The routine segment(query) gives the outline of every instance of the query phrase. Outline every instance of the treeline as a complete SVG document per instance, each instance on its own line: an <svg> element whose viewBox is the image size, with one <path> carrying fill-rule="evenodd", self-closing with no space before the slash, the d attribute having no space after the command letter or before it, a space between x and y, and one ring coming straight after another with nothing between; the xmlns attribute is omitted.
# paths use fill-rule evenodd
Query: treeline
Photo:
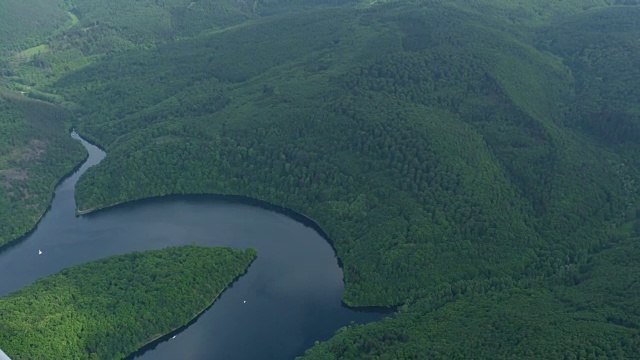
<svg viewBox="0 0 640 360"><path fill-rule="evenodd" d="M222 291L238 276L244 272L257 255L254 249L238 250L192 246L185 246L145 252L138 252L104 259L68 268L57 274L38 280L33 284L0 299L0 347L13 359L121 359L134 352L147 343L164 334L185 325L213 302Z"/></svg>
<svg viewBox="0 0 640 360"><path fill-rule="evenodd" d="M81 144L70 137L68 133L71 120L71 113L64 109L41 101L29 99L24 96L0 90L0 246L7 244L31 230L50 204L54 188L58 181L80 163L85 155Z"/></svg>

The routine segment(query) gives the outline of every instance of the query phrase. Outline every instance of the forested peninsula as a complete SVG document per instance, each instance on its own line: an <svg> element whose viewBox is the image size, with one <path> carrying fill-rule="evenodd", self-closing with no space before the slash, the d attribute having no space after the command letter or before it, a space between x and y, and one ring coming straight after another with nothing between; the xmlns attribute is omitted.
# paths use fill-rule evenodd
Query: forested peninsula
<svg viewBox="0 0 640 360"><path fill-rule="evenodd" d="M219 194L248 196L313 217L331 239L344 268L346 289L342 300L349 306L399 306L398 316L374 324L349 326L307 352L308 358L538 358L640 358L640 294L635 279L640 229L640 89L640 8L636 0L444 1L353 1L277 0L246 2L116 1L75 0L46 8L62 20L41 23L53 29L49 38L41 33L15 38L16 51L4 45L0 65L6 88L58 104L73 112L75 124L88 139L106 149L108 157L79 180L76 196L80 212L144 198L174 194Z"/></svg>
<svg viewBox="0 0 640 360"><path fill-rule="evenodd" d="M0 346L13 360L26 359L122 359L152 341L186 324L211 305L224 289L245 271L256 257L255 249L233 250L229 248L190 246L151 251L139 252L107 258L68 268L54 275L41 279L26 287L0 299Z"/></svg>

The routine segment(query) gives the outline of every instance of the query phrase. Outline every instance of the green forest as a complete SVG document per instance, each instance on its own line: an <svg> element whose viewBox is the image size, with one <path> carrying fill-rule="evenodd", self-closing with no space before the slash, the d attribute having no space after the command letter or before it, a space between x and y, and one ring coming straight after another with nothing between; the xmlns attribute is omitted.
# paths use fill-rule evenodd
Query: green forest
<svg viewBox="0 0 640 360"><path fill-rule="evenodd" d="M132 253L103 259L71 267L45 278L0 299L0 346L13 359L121 359L134 352L146 344L186 324L215 301L219 294L236 278L244 273L256 256L255 250L233 250L229 248L186 246Z"/></svg>
<svg viewBox="0 0 640 360"><path fill-rule="evenodd" d="M67 108L81 134L107 151L107 158L80 178L76 193L79 214L138 199L173 194L220 194L248 196L296 211L316 221L330 237L343 266L346 287L342 302L353 307L398 307L397 316L374 324L348 326L304 354L311 359L526 358L575 359L640 357L640 299L634 276L640 231L640 88L640 8L636 0L494 1L317 1L311 0L98 2L79 0L59 4L67 16L55 24L48 38L34 33L20 41L35 47L40 40L45 51L0 56L1 86Z"/></svg>
<svg viewBox="0 0 640 360"><path fill-rule="evenodd" d="M0 89L0 247L25 234L32 229L50 204L54 188L60 179L74 168L86 155L80 143L70 137L68 133L71 122L71 113L67 110L54 105Z"/></svg>

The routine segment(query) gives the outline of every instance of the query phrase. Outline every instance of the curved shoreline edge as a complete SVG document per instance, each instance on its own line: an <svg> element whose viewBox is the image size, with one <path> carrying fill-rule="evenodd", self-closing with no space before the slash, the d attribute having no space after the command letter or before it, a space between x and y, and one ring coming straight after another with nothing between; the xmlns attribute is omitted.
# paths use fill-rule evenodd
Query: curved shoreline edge
<svg viewBox="0 0 640 360"><path fill-rule="evenodd" d="M38 218L31 227L30 229L14 239L0 245L0 253L5 251L17 245L34 233L41 221L44 217L50 210L52 205L55 198L55 193L57 188L65 181L72 176L76 174L89 158L89 153L85 146L82 147L85 149L85 154L84 158L69 171L64 174L54 185L51 193L51 197L46 208L42 212ZM73 132L69 132L70 136ZM74 138L74 140L81 141L79 140ZM1 358L0 356L0 360L4 360Z"/></svg>
<svg viewBox="0 0 640 360"><path fill-rule="evenodd" d="M75 216L89 216L121 206L155 200L172 198L199 198L208 197L213 200L231 202L253 206L272 211L282 214L316 231L331 247L340 268L343 272L343 283L346 287L344 280L344 265L341 258L338 256L335 243L322 228L317 221L307 215L286 207L276 205L267 201L243 195L233 194L211 193L188 193L184 194L170 194L139 198L107 205L99 205L89 209L79 210L76 202ZM368 312L386 314L391 314L396 313L403 304L399 304L390 306L353 306L345 303L341 296L341 302L342 306L354 311ZM91 145L96 147L106 154L105 148L100 145L93 142L80 135L75 126L71 128L70 134L76 133L83 140ZM68 177L74 174L76 169L58 183L60 183ZM78 165L78 169L86 162L86 158L83 162Z"/></svg>
<svg viewBox="0 0 640 360"><path fill-rule="evenodd" d="M182 325L173 329L166 333L154 337L150 340L143 344L134 352L126 356L123 360L133 360L134 358L143 354L150 350L154 349L159 344L167 340L172 336L181 332L199 320L199 319L206 311L210 309L221 296L246 274L253 263L257 259L257 255L249 264L246 268L245 271L235 277L232 281L228 283L222 291L215 295L211 301L206 307L195 314L189 321ZM4 360L0 356L0 360Z"/></svg>
<svg viewBox="0 0 640 360"><path fill-rule="evenodd" d="M282 214L305 226L311 228L324 238L331 247L340 268L344 271L342 260L338 257L334 242L314 219L306 215L285 207L275 205L266 201L242 195L206 193L195 193L191 194L171 194L141 198L87 210L79 211L76 204L76 216L90 216L122 206L138 203L150 202L169 199L193 199L209 201L221 201L258 207L267 210ZM243 276L246 275L255 258L247 267L244 272L235 277L222 291L214 296L209 304L197 313L188 321L164 334L158 334L139 346L137 350L122 359L131 360L155 348L161 343L168 340L173 336L181 332L199 320L202 315L214 305L217 300ZM51 209L58 188L64 181L77 174L90 158L91 154L88 148L83 144L85 151L84 158L80 161L69 171L57 181L53 188L52 195L48 205L32 228L23 235L7 243L0 246L0 253L26 240L37 228L43 218ZM391 314L397 312L398 306L387 307L383 306L350 306L341 300L341 306L353 311L386 314ZM103 148L87 140L72 128L69 133L74 139L91 145L106 153ZM0 350L0 360L12 360L8 356Z"/></svg>
<svg viewBox="0 0 640 360"><path fill-rule="evenodd" d="M256 249L251 248L247 248L242 250L233 250L239 252L245 252L252 249L255 254L242 271L235 276L225 284L222 290L212 295L206 306L200 310L195 311L194 315L188 315L186 320L181 324L171 329L165 333L151 335L147 340L143 340L140 344L136 346L135 350L120 359L132 359L136 356L141 355L147 351L151 350L156 347L159 343L165 341L172 335L179 333L196 322L206 311L210 309L221 296L245 275L258 257ZM12 360L1 348L0 350L0 360ZM226 248L221 246L213 246L212 249L219 248ZM189 245L184 245L176 247L189 247ZM16 357L20 358L19 354L12 354ZM67 269L67 267L56 274L56 275ZM163 315L158 313L158 316Z"/></svg>
<svg viewBox="0 0 640 360"><path fill-rule="evenodd" d="M276 205L272 203L243 195L231 194L201 193L193 193L189 194L171 194L141 198L93 208L85 210L76 210L76 216L91 216L123 206L137 204L150 203L156 201L164 201L173 199L178 200L200 200L205 199L215 201L221 201L258 207L267 210L282 214L316 231L331 247L340 268L344 272L344 265L336 250L335 243L314 219L304 214L298 212L290 208ZM341 299L342 306L354 311L369 312L385 314L392 314L397 312L399 307L404 304L400 304L393 306L352 306L346 303ZM343 275L343 284L345 284Z"/></svg>

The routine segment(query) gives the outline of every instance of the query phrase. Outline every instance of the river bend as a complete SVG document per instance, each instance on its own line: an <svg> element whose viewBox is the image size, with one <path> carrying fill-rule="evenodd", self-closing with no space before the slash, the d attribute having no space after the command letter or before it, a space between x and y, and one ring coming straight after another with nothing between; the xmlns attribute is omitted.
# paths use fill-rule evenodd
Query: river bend
<svg viewBox="0 0 640 360"><path fill-rule="evenodd" d="M0 252L0 297L21 288L39 278L53 274L69 266L113 255L194 243L207 246L253 247L258 251L258 257L246 274L223 293L213 306L187 327L165 337L130 358L139 359L289 359L301 354L317 340L326 340L338 329L352 321L363 323L378 320L384 315L350 310L341 304L340 297L344 290L343 275L334 252L327 241L312 228L283 214L259 207L207 196L186 196L138 201L80 217L75 216L74 188L79 177L90 167L100 162L106 154L99 149L74 135L88 149L89 157L81 167L57 186L51 207L31 234Z"/></svg>

